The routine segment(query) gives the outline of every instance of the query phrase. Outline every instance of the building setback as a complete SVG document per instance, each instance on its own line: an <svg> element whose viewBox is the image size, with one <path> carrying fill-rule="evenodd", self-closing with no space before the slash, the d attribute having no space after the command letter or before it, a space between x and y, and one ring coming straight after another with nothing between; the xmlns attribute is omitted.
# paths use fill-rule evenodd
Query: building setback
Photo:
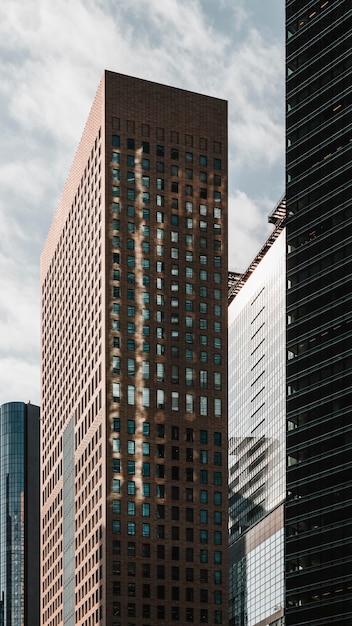
<svg viewBox="0 0 352 626"><path fill-rule="evenodd" d="M42 443L42 625L129 626L181 623L227 624L227 105L225 101L105 71L97 93L42 255L41 274L42 302Z"/></svg>
<svg viewBox="0 0 352 626"><path fill-rule="evenodd" d="M278 626L284 623L284 515L286 454L285 449L286 422L285 417L285 271L286 243L284 226L285 218L285 200L281 199L269 219L274 225L273 231L245 273L237 276L230 275L229 298L229 568L230 626Z"/></svg>
<svg viewBox="0 0 352 626"><path fill-rule="evenodd" d="M352 6L350 2L341 0L310 1L286 0L287 31L287 280L288 284L287 305L288 326L287 333L287 450L288 460L287 479L288 499L286 511L287 609L287 626L336 624L343 626L352 623L352 554L351 547L352 525L352 387L352 206L351 45Z"/></svg>
<svg viewBox="0 0 352 626"><path fill-rule="evenodd" d="M40 489L39 407L21 402L10 402L0 406L0 622L1 626L37 626L40 622Z"/></svg>

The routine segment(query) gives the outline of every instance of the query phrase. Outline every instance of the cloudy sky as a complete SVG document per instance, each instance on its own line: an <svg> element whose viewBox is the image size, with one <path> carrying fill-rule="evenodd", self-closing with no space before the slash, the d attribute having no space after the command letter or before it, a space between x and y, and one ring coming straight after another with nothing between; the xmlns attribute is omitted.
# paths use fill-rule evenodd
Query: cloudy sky
<svg viewBox="0 0 352 626"><path fill-rule="evenodd" d="M0 5L0 384L0 403L17 400L39 404L39 261L42 248L103 70L107 69L226 99L229 103L229 193L231 250L230 269L245 269L264 241L269 231L267 216L281 196L284 189L284 0L122 0L5 0Z"/></svg>

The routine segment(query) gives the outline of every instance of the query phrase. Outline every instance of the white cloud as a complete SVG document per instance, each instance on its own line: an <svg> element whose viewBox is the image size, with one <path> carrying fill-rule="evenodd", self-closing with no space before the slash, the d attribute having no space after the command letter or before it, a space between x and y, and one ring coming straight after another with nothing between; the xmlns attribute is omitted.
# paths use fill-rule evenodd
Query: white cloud
<svg viewBox="0 0 352 626"><path fill-rule="evenodd" d="M34 387L38 385L39 271L39 256L93 98L104 68L212 95L229 100L230 176L230 231L237 244L231 248L231 266L246 267L267 236L266 218L277 198L278 179L273 180L272 189L260 190L258 182L275 175L278 164L283 158L283 114L280 99L283 95L283 48L275 36L260 33L260 25L249 19L248 2L223 0L219 3L212 0L136 0L128 4L123 0L54 0L12 0L0 5L0 121L2 136L0 151L0 182L2 193L0 208L0 278L3 304L0 313L0 378L0 403L13 399L32 399L37 393L27 393L24 380ZM273 10L281 0L268 0L268 11Z"/></svg>
<svg viewBox="0 0 352 626"><path fill-rule="evenodd" d="M229 197L229 268L240 271L244 271L250 264L259 250L265 242L269 234L273 229L272 225L269 225L266 217L270 214L274 207L267 198L258 198L254 201L244 192L237 190L234 194Z"/></svg>

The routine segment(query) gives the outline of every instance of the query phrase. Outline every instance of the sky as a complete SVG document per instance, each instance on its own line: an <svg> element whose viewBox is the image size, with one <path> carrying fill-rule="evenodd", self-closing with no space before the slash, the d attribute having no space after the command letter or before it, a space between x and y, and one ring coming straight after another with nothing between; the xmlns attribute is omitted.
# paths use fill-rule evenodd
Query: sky
<svg viewBox="0 0 352 626"><path fill-rule="evenodd" d="M40 403L40 359L39 346L40 312L39 270L41 252L103 71L107 69L228 100L229 118L229 205L230 269L245 270L262 245L271 229L266 219L284 193L284 0L105 0L7 0L0 3L0 350L0 404L11 401Z"/></svg>

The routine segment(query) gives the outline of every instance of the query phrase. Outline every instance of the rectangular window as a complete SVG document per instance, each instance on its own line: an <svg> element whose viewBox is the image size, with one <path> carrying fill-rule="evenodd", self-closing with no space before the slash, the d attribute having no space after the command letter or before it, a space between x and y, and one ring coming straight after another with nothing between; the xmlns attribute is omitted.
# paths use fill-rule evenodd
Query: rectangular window
<svg viewBox="0 0 352 626"><path fill-rule="evenodd" d="M171 396L172 402L172 410L175 411L179 411L179 392L173 391L172 392Z"/></svg>
<svg viewBox="0 0 352 626"><path fill-rule="evenodd" d="M189 413L193 413L194 411L194 399L192 394L186 394L186 412Z"/></svg>
<svg viewBox="0 0 352 626"><path fill-rule="evenodd" d="M144 407L149 407L150 405L150 389L145 387L143 387L142 390L142 403Z"/></svg>
<svg viewBox="0 0 352 626"><path fill-rule="evenodd" d="M200 396L200 415L205 416L207 415L207 397L205 396Z"/></svg>
<svg viewBox="0 0 352 626"><path fill-rule="evenodd" d="M114 382L113 385L113 401L116 402L120 402L120 383Z"/></svg>

